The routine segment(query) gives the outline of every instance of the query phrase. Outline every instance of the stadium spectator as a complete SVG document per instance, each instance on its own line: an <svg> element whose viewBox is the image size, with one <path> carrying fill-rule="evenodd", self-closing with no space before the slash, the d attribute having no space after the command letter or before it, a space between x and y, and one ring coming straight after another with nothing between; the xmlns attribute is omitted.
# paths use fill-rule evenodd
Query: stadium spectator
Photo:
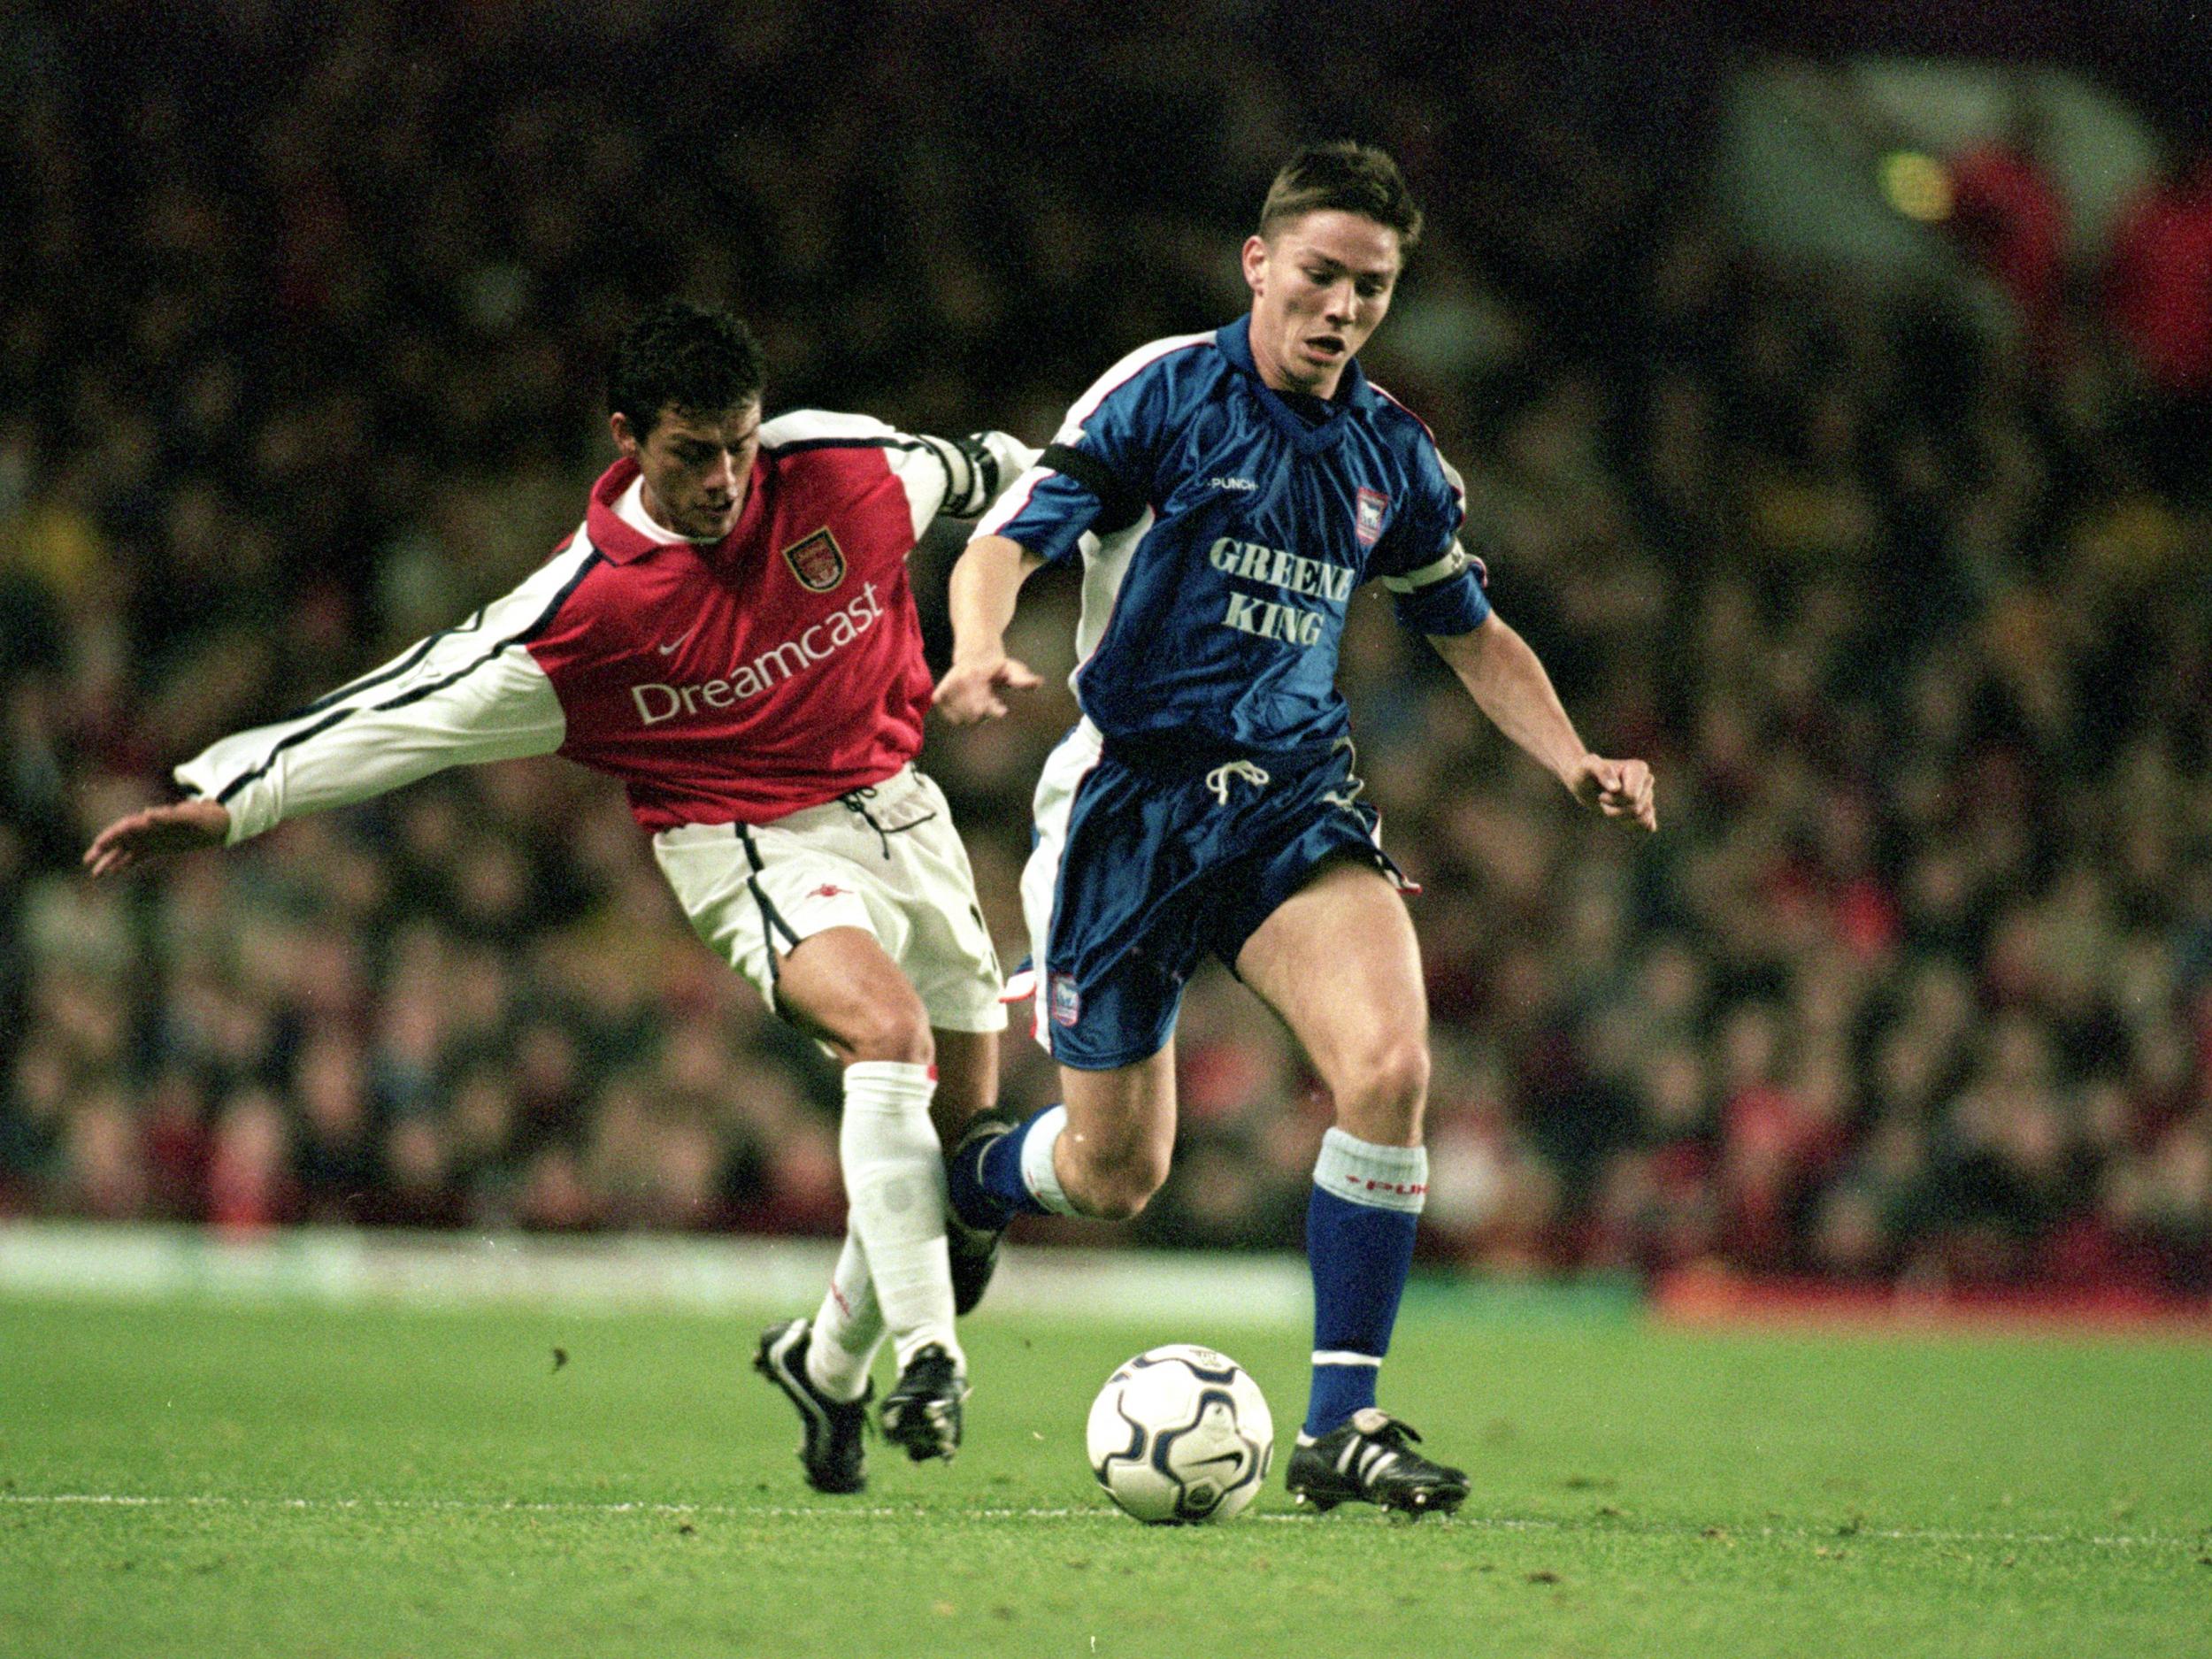
<svg viewBox="0 0 2212 1659"><path fill-rule="evenodd" d="M2019 111L2003 135L1970 146L1949 159L1954 209L1948 227L2008 299L2018 321L2027 357L2041 372L2064 367L2066 316L2061 304L2069 224L2066 204L2041 155L2041 130L2032 105L2023 96Z"/></svg>
<svg viewBox="0 0 2212 1659"><path fill-rule="evenodd" d="M2206 468L2212 460L2212 146L2178 149L2161 178L2124 209L2113 234L2105 274L2110 320L2140 385L2139 403L2131 424L2162 488L2199 501L2204 498Z"/></svg>

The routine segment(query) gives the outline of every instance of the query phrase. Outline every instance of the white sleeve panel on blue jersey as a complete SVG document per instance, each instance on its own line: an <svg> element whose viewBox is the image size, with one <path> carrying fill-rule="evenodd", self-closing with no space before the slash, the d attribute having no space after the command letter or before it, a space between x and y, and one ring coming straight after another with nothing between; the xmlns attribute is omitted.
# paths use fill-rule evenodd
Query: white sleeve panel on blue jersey
<svg viewBox="0 0 2212 1659"><path fill-rule="evenodd" d="M979 522L973 536L1006 535L1047 564L1064 563L1083 549L1084 540L1102 511L1099 496L1088 487L1049 465L1033 465L1025 470Z"/></svg>
<svg viewBox="0 0 2212 1659"><path fill-rule="evenodd" d="M1010 479L1033 464L1037 452L1003 432L982 432L957 441L904 433L873 417L806 409L780 415L762 426L762 446L764 450L841 447L879 449L905 494L917 541L939 514L966 518L980 514Z"/></svg>
<svg viewBox="0 0 2212 1659"><path fill-rule="evenodd" d="M1022 475L978 531L1009 537L1048 563L1073 557L1087 530L1110 535L1135 519L1148 505L1160 441L1179 420L1163 361L1178 352L1213 342L1212 333L1169 337L1141 347L1113 365L1076 401L1038 467Z"/></svg>
<svg viewBox="0 0 2212 1659"><path fill-rule="evenodd" d="M598 557L580 537L515 589L457 626L424 640L387 664L282 720L224 738L173 772L178 783L196 796L219 802L230 811L229 845L259 834L288 818L368 799L450 766L552 752L565 739L565 718L549 680L520 641L545 624Z"/></svg>

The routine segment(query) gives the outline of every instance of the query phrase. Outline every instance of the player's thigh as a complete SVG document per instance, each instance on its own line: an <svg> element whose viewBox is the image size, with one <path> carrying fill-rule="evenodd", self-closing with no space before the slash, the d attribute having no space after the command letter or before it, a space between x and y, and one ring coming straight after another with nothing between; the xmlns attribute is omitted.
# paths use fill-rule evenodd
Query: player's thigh
<svg viewBox="0 0 2212 1659"><path fill-rule="evenodd" d="M802 939L779 957L776 989L778 1010L794 1023L828 1041L846 1059L931 1064L934 1051L929 1020L918 993L875 934L861 927L837 925Z"/></svg>
<svg viewBox="0 0 2212 1659"><path fill-rule="evenodd" d="M660 833L653 841L657 860L698 935L754 985L779 1014L826 1040L844 1059L929 1058L928 1020L912 985L898 964L908 931L899 907L880 893L877 876L832 839L843 826L834 820L795 829L777 826L747 832L733 826L689 826Z"/></svg>
<svg viewBox="0 0 2212 1659"><path fill-rule="evenodd" d="M1050 912L1036 964L1040 975L1039 1031L1056 1059L1071 1071L1120 1071L1157 1055L1171 1036L1187 979L1209 950L1228 858L1209 821L1212 797L1198 780L1162 780L1107 756L1082 777L1056 829L1040 814L1038 855L1051 844L1060 847L1056 869L1040 872L1035 856L1024 880L1028 893L1050 895Z"/></svg>
<svg viewBox="0 0 2212 1659"><path fill-rule="evenodd" d="M1348 1130L1364 1138L1417 1136L1426 1079L1427 1013L1417 945L1403 900L1386 877L1362 860L1332 859L1270 915L1244 943L1234 964L1239 976L1285 1020L1333 1094Z"/></svg>
<svg viewBox="0 0 2212 1659"><path fill-rule="evenodd" d="M1152 1187L1164 1178L1175 1139L1177 1107L1172 1038L1150 1056L1110 1069L1093 1071L1062 1065L1060 1071L1068 1120L1063 1140L1071 1159L1081 1167L1141 1171L1153 1177Z"/></svg>

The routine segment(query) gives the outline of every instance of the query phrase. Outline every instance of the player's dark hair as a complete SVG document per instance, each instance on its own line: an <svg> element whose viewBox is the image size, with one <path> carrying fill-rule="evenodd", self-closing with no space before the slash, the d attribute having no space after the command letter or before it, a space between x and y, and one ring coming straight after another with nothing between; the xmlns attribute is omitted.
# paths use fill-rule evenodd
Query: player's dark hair
<svg viewBox="0 0 2212 1659"><path fill-rule="evenodd" d="M758 344L742 321L727 312L709 310L679 298L667 298L646 309L626 330L614 353L608 374L608 410L626 416L641 441L649 436L664 410L672 407L689 414L713 417L758 401L764 387L764 362Z"/></svg>
<svg viewBox="0 0 2212 1659"><path fill-rule="evenodd" d="M1267 240L1284 224L1314 211L1339 210L1366 217L1397 232L1402 250L1410 251L1420 237L1424 219L1395 161L1384 150L1349 140L1305 145L1292 156L1274 178L1260 213L1259 235Z"/></svg>

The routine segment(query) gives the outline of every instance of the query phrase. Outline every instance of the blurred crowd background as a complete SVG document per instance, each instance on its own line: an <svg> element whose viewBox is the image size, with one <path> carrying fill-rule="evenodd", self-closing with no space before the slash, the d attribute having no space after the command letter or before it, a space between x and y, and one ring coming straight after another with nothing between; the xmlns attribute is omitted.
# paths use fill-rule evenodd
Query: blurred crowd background
<svg viewBox="0 0 2212 1659"><path fill-rule="evenodd" d="M1354 134L1401 157L1432 226L1368 361L1462 466L1496 604L1542 653L1589 741L1657 766L1663 833L1647 839L1582 816L1364 596L1345 655L1363 772L1416 900L1436 1027L1428 1255L1494 1268L1728 1266L1851 1279L2212 1288L2212 179L2185 127L2150 113L2171 156L2085 248L2024 128L1955 162L1956 211L1928 227L1946 276L1904 286L1766 252L1715 199L1716 111L1738 58L1714 42L1493 41L1430 6L1348 44L1326 18L1262 4L1140 5L1112 32L1069 4L303 6L269 0L165 10L0 4L0 1215L524 1228L839 1229L833 1071L689 935L613 785L550 759L451 774L250 844L95 887L75 861L108 816L167 794L166 769L222 733L290 709L512 585L569 529L610 450L600 396L605 349L639 304L677 290L748 316L772 360L771 408L818 403L941 433L1001 425L1033 441L1125 349L1243 310L1233 257L1275 165L1302 138ZM1244 1248L1295 1244L1326 1106L1272 1019L1224 973L1194 982L1182 1025L1183 1139L1171 1185L1135 1224L1066 1236ZM1010 964L1031 784L1073 706L1056 686L996 727L929 737ZM1048 575L1026 596L1016 650L1064 674L1075 595ZM941 527L916 559L933 639L956 531ZM1049 1101L1049 1069L1025 1040L1009 1041L1009 1102Z"/></svg>

